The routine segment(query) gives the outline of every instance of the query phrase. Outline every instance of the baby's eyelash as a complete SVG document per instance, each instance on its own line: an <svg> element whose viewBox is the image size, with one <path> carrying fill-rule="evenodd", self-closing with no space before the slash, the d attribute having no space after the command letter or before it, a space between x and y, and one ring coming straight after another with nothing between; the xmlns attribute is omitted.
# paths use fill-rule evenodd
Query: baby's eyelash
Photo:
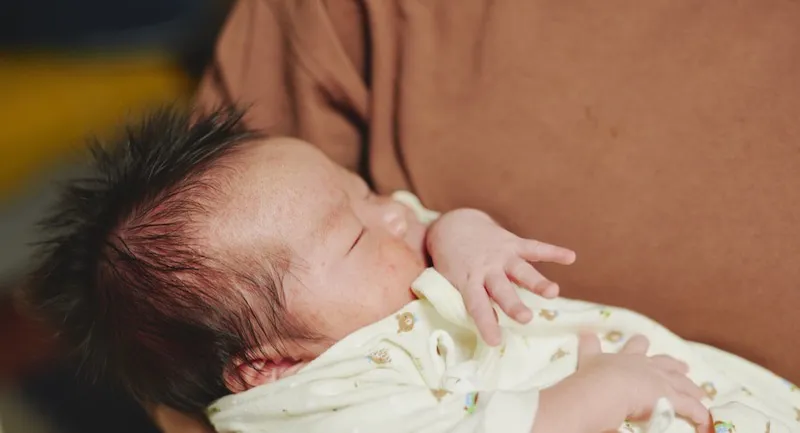
<svg viewBox="0 0 800 433"><path fill-rule="evenodd" d="M366 230L363 226L361 230L361 231L348 251L348 253L352 251L361 239L365 233L367 231Z"/></svg>

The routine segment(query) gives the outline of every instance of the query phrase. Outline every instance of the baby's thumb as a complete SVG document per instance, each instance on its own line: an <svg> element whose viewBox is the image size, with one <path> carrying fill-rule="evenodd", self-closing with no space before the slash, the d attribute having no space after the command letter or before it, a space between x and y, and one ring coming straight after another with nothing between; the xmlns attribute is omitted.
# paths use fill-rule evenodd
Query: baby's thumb
<svg viewBox="0 0 800 433"><path fill-rule="evenodd" d="M595 333L582 332L579 334L578 353L578 368L581 368L581 364L591 357L602 353L600 341Z"/></svg>

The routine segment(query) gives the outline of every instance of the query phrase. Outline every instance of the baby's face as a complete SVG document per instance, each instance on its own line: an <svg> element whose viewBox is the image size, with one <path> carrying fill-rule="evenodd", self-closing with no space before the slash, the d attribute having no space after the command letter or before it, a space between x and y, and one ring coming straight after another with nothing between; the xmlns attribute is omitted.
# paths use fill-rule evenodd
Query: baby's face
<svg viewBox="0 0 800 433"><path fill-rule="evenodd" d="M294 140L274 139L246 148L229 176L229 199L220 206L211 218L209 243L216 252L269 251L280 245L289 248L290 268L283 282L288 314L326 338L322 341L306 342L284 341L291 358L310 361L343 337L396 311L415 298L409 286L424 268L422 250L425 228L406 207L387 198L375 196L359 177L334 164L314 147Z"/></svg>

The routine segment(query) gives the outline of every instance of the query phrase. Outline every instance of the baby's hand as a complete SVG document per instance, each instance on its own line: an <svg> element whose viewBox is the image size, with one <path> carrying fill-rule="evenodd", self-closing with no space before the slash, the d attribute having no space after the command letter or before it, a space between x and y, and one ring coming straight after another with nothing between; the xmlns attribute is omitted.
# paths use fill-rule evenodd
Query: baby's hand
<svg viewBox="0 0 800 433"><path fill-rule="evenodd" d="M468 311L474 320L483 339L490 345L500 344L501 334L491 302L495 301L508 316L521 323L526 323L532 319L532 312L522 302L512 282L544 297L556 297L559 290L558 286L544 277L532 266L531 262L551 262L568 265L575 261L575 253L567 249L528 239L521 238L502 228L483 212L470 209L460 209L444 215L430 227L427 237L427 247L435 268L453 284L462 294Z"/></svg>
<svg viewBox="0 0 800 433"><path fill-rule="evenodd" d="M619 353L603 353L598 338L594 335L582 335L580 340L577 372L565 380L579 386L564 385L564 387L579 390L578 394L594 395L612 405L598 404L592 407L597 411L603 413L584 413L588 418L603 419L602 425L592 426L597 431L615 428L625 419L641 420L651 415L658 400L663 397L669 400L677 414L693 422L697 427L698 432L709 432L710 416L708 411L701 401L705 393L686 376L688 369L686 364L666 355L646 356L649 345L648 340L642 336L636 336L630 339Z"/></svg>

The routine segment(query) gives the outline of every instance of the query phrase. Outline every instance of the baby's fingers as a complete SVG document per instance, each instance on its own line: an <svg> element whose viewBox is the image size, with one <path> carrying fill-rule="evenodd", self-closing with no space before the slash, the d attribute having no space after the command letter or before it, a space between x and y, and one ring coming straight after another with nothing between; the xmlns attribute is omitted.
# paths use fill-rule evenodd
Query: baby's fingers
<svg viewBox="0 0 800 433"><path fill-rule="evenodd" d="M528 323L532 318L532 313L528 307L526 307L520 298L514 286L508 279L504 273L490 273L486 279L486 290L491 297L506 314L514 320L521 323Z"/></svg>
<svg viewBox="0 0 800 433"><path fill-rule="evenodd" d="M576 258L576 254L571 250L553 245L533 240L524 240L521 242L519 254L525 260L531 262L551 262L566 265L572 264Z"/></svg>
<svg viewBox="0 0 800 433"><path fill-rule="evenodd" d="M713 420L713 419L709 413L709 415L708 419L705 423L701 424L697 424L695 427L695 433L714 433L714 428L712 424Z"/></svg>
<svg viewBox="0 0 800 433"><path fill-rule="evenodd" d="M677 414L693 422L695 425L702 426L710 425L711 422L709 410L704 406L700 400L689 395L685 394L675 393L670 399L676 413Z"/></svg>
<svg viewBox="0 0 800 433"><path fill-rule="evenodd" d="M689 396L698 400L702 400L706 395L702 388L697 385L684 374L676 373L669 373L670 380L674 389L681 393Z"/></svg>
<svg viewBox="0 0 800 433"><path fill-rule="evenodd" d="M485 288L480 285L473 285L468 288L464 295L464 300L467 311L475 323L481 336L486 343L492 346L500 345L501 339L501 331L493 308L488 294Z"/></svg>
<svg viewBox="0 0 800 433"><path fill-rule="evenodd" d="M689 369L688 365L684 362L667 355L656 355L650 358L651 362L655 364L659 368L667 372L683 374L684 375L688 373Z"/></svg>
<svg viewBox="0 0 800 433"><path fill-rule="evenodd" d="M584 364L592 358L602 353L601 343L597 335L593 333L582 332L579 334L578 351L578 371L582 368Z"/></svg>
<svg viewBox="0 0 800 433"><path fill-rule="evenodd" d="M648 350L650 345L649 341L645 336L637 334L633 336L630 340L628 340L620 351L622 354L645 355Z"/></svg>
<svg viewBox="0 0 800 433"><path fill-rule="evenodd" d="M559 292L559 288L557 284L550 281L540 273L528 262L518 258L514 260L507 266L506 271L509 277L518 284L534 293L538 294L546 298L554 298L558 296Z"/></svg>

